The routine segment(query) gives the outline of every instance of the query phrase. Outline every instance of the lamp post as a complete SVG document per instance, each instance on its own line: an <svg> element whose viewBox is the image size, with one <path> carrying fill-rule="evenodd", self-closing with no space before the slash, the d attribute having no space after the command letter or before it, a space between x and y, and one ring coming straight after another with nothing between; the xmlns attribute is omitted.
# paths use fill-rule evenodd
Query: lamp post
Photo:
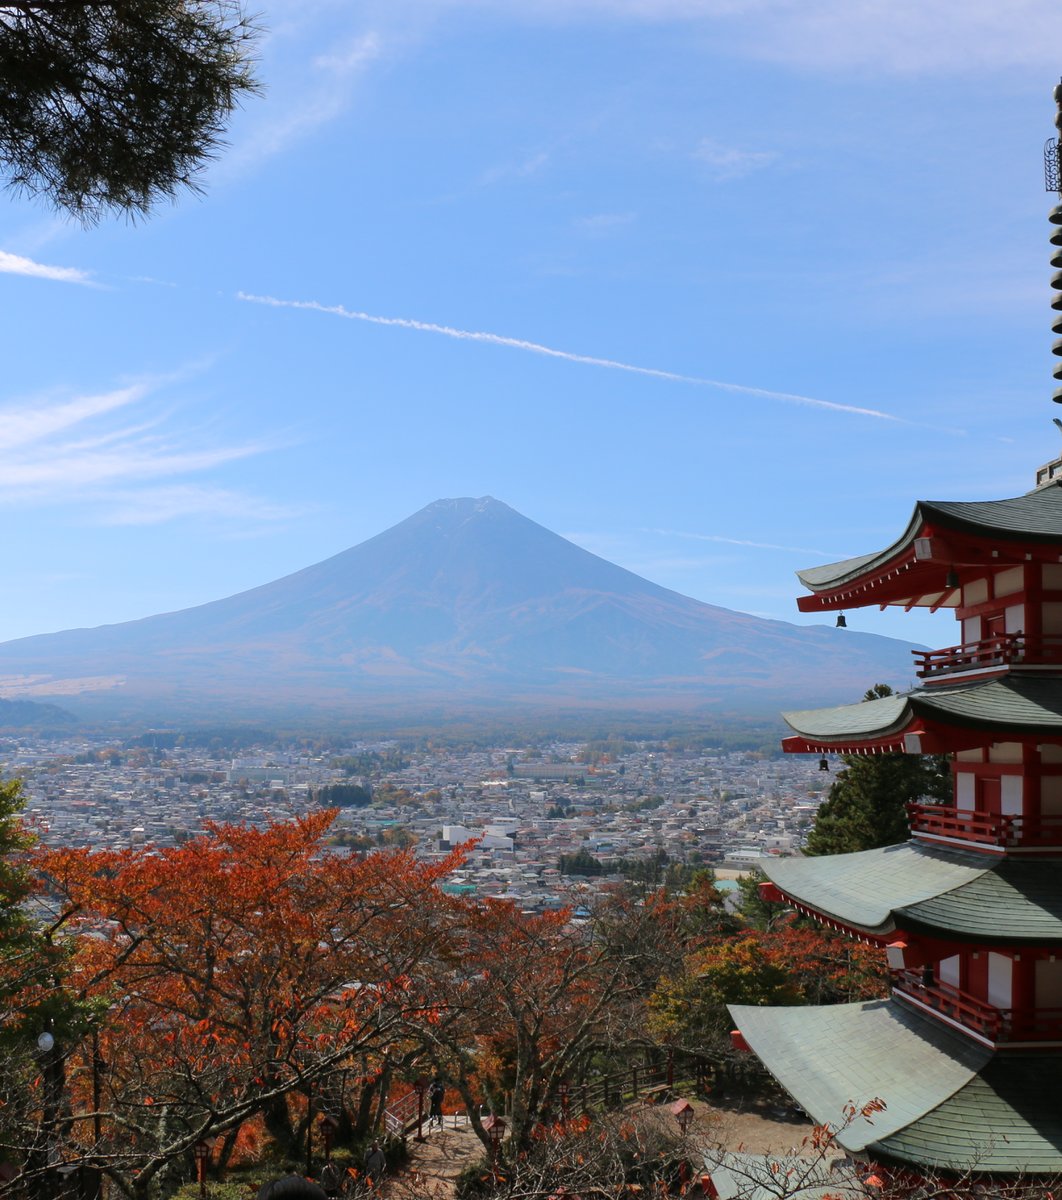
<svg viewBox="0 0 1062 1200"><path fill-rule="evenodd" d="M206 1165L210 1155L213 1141L205 1139L199 1139L194 1146L194 1150L201 1200L205 1200L206 1194Z"/></svg>
<svg viewBox="0 0 1062 1200"><path fill-rule="evenodd" d="M500 1149L506 1127L506 1123L503 1118L492 1114L483 1123L484 1128L488 1133L490 1141L491 1158L493 1163L497 1165L500 1155Z"/></svg>
<svg viewBox="0 0 1062 1200"><path fill-rule="evenodd" d="M424 1100L428 1084L425 1077L419 1076L415 1081L413 1086L417 1097L418 1105L417 1134L416 1132L415 1139L418 1143L426 1140L423 1135L422 1129L424 1110Z"/></svg>
<svg viewBox="0 0 1062 1200"><path fill-rule="evenodd" d="M54 1034L47 1026L36 1038L42 1090L43 1167L47 1170L44 1176L44 1195L55 1195L58 1181L53 1173L61 1162L60 1147L59 1118L64 1082L64 1071L61 1055Z"/></svg>
<svg viewBox="0 0 1062 1200"><path fill-rule="evenodd" d="M324 1151L324 1161L327 1166L330 1162L332 1145L335 1133L339 1126L338 1119L327 1113L322 1115L319 1122L321 1131Z"/></svg>
<svg viewBox="0 0 1062 1200"><path fill-rule="evenodd" d="M689 1101L685 1099L680 1099L670 1106L670 1111L675 1118L679 1125L682 1135L685 1136L694 1115L694 1111L693 1107Z"/></svg>
<svg viewBox="0 0 1062 1200"><path fill-rule="evenodd" d="M101 1074L106 1066L101 1056L98 1029L94 1027L92 1033L92 1094L93 1116L93 1153L100 1156L102 1143L101 1094ZM97 1166L92 1173L91 1200L102 1200L102 1172Z"/></svg>
<svg viewBox="0 0 1062 1200"><path fill-rule="evenodd" d="M306 1168L305 1173L307 1177L312 1176L312 1155L313 1143L312 1138L313 1128L314 1084L311 1079L308 1087L307 1100L308 1105L307 1112L306 1135Z"/></svg>

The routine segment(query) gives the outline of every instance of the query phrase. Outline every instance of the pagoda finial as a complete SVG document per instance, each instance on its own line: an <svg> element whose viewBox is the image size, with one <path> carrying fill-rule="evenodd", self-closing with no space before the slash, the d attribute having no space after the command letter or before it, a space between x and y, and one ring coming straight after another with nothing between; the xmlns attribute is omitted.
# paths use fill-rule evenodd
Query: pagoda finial
<svg viewBox="0 0 1062 1200"><path fill-rule="evenodd" d="M1045 185L1047 191L1057 193L1060 202L1051 210L1049 217L1052 227L1050 242L1053 248L1050 261L1055 271L1052 277L1052 286L1055 290L1051 305L1056 314L1052 322L1052 330L1057 336L1062 334L1062 80L1052 92L1057 108L1055 119L1056 133L1046 141L1044 149ZM1054 379L1062 384L1062 335L1053 343L1053 352L1057 360L1053 372ZM1062 404L1062 386L1058 386L1052 398L1057 403Z"/></svg>

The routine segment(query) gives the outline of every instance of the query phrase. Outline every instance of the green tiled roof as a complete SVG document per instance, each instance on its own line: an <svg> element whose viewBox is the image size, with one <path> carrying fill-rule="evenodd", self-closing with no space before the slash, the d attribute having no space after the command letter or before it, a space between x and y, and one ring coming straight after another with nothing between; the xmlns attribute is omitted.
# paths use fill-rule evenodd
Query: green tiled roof
<svg viewBox="0 0 1062 1200"><path fill-rule="evenodd" d="M1009 941L1062 942L1062 887L1059 882L1058 862L1005 860L994 864L972 880L940 895L899 907L895 910L897 923L913 930L934 931L979 941Z"/></svg>
<svg viewBox="0 0 1062 1200"><path fill-rule="evenodd" d="M991 865L983 856L928 850L912 842L880 849L823 857L773 859L763 864L770 879L789 896L823 914L876 935L893 931L892 912L901 906L907 908L970 884L988 871Z"/></svg>
<svg viewBox="0 0 1062 1200"><path fill-rule="evenodd" d="M1056 1102L1060 1061L1049 1057L1032 1058L1016 1055L999 1055L959 1091L920 1120L869 1148L879 1155L942 1168L959 1164L968 1170L1010 1174L1056 1174L1062 1167L1062 1108Z"/></svg>
<svg viewBox="0 0 1062 1200"><path fill-rule="evenodd" d="M1051 485L1016 497L992 501L942 502L919 502L918 507L930 523L1011 539L1031 538L1037 540L1062 541L1062 487Z"/></svg>
<svg viewBox="0 0 1062 1200"><path fill-rule="evenodd" d="M1010 860L929 847L915 841L881 849L823 857L771 859L763 864L770 879L793 900L823 915L875 936L887 936L897 928L978 941L1062 943L1062 889L1058 882L1059 863L1050 861Z"/></svg>
<svg viewBox="0 0 1062 1200"><path fill-rule="evenodd" d="M1036 733L1062 734L1062 677L1014 676L951 686L938 684L920 688L904 694L832 708L784 712L782 716L795 732L813 742L849 743L857 739L871 740L896 734L918 716L956 726L1004 731L1015 729Z"/></svg>
<svg viewBox="0 0 1062 1200"><path fill-rule="evenodd" d="M979 684L970 684L953 688L926 688L910 694L910 702L915 712L940 719L952 718L962 725L1004 728L1020 727L1030 732L1062 732L1062 679L1046 677L1010 676Z"/></svg>
<svg viewBox="0 0 1062 1200"><path fill-rule="evenodd" d="M1062 488L1052 485L1017 497L993 501L951 502L947 501L918 501L905 531L892 545L881 551L798 572L798 577L811 591L824 591L840 585L874 567L884 564L907 547L926 523L973 534L981 534L1000 540L1062 541Z"/></svg>
<svg viewBox="0 0 1062 1200"><path fill-rule="evenodd" d="M855 1152L895 1135L940 1105L969 1083L989 1060L992 1052L938 1023L930 1021L892 1001L881 1000L854 1004L794 1007L730 1006L731 1014L749 1045L776 1079L816 1121L839 1128L837 1140L847 1150ZM851 1104L861 1106L877 1098L887 1107L867 1120L860 1117L845 1126L845 1110Z"/></svg>
<svg viewBox="0 0 1062 1200"><path fill-rule="evenodd" d="M1062 1172L1062 1107L1057 1102L1059 1058L996 1054L891 1000L860 1004L798 1008L730 1007L744 1038L780 1083L818 1121L840 1128L837 1140L846 1150L955 1171L981 1171L1012 1175ZM875 1098L884 1101L885 1109L867 1121L859 1117L845 1126L845 1107L850 1104L862 1105Z"/></svg>
<svg viewBox="0 0 1062 1200"><path fill-rule="evenodd" d="M885 551L874 552L838 562L797 571L798 578L808 587L813 590L824 590L860 573L862 569L880 559L884 561L892 556L903 543L901 538L901 542Z"/></svg>
<svg viewBox="0 0 1062 1200"><path fill-rule="evenodd" d="M816 740L827 740L831 738L878 737L900 730L909 722L911 714L908 693L863 702L828 708L782 712L782 718L798 733Z"/></svg>

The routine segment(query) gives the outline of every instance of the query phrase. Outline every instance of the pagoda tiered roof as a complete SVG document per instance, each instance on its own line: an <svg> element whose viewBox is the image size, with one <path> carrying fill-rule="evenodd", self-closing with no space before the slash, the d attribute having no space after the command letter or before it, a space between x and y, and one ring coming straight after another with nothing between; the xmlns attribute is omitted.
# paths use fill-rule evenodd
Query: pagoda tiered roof
<svg viewBox="0 0 1062 1200"><path fill-rule="evenodd" d="M991 501L918 501L904 533L891 545L880 551L797 572L799 579L814 595L798 598L798 608L810 612L880 603L939 607L957 604L957 588L945 586L944 572L962 566L988 566L1031 561L1062 562L1062 487L1053 483L1017 497Z"/></svg>
<svg viewBox="0 0 1062 1200"><path fill-rule="evenodd" d="M842 1005L794 1007L730 1006L730 1011L745 1040L777 1080L816 1121L838 1129L836 1141L849 1152L887 1162L897 1161L953 1172L980 1172L1013 1175L1062 1172L1062 1109L1043 1100L1057 1089L1057 1059L995 1053L897 1001L878 1001ZM845 1114L853 1104L858 1109L872 1100L882 1100L884 1110L849 1120Z"/></svg>
<svg viewBox="0 0 1062 1200"><path fill-rule="evenodd" d="M957 852L912 842L849 854L817 857L776 859L763 863L769 879L796 905L813 916L878 941L887 941L898 929L954 941L1007 945L1019 943L1062 944L1062 892L1057 885L1058 862L986 858L973 852Z"/></svg>
<svg viewBox="0 0 1062 1200"><path fill-rule="evenodd" d="M905 693L838 707L792 711L781 714L796 734L781 743L788 752L900 751L933 752L963 748L963 731L971 731L970 746L982 743L984 732L1000 735L997 740L1025 741L1062 736L1062 678L1016 674L958 684L936 683ZM926 736L912 744L905 739L918 734Z"/></svg>

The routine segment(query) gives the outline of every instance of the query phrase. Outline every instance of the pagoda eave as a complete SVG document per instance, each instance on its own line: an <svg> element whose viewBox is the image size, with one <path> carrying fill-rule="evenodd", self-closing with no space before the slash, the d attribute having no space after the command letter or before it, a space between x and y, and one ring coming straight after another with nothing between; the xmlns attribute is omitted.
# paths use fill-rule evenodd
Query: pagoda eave
<svg viewBox="0 0 1062 1200"><path fill-rule="evenodd" d="M1047 953L1056 954L1062 949L1062 935L1056 929L1054 941L1038 934L1025 938L999 928L998 921L994 926L989 922L978 928L951 928L944 931L936 919L920 917L917 905L909 909L897 909L894 915L893 931L889 936L904 934L946 944L951 948L986 946L1034 947Z"/></svg>
<svg viewBox="0 0 1062 1200"><path fill-rule="evenodd" d="M835 1140L846 1150L863 1158L923 1167L949 1174L983 1173L1016 1177L1054 1174L1062 1170L1062 1120L1056 1105L1044 1102L1057 1088L1058 1058L998 1052L897 1001L880 1000L854 1004L796 1007L729 1006L742 1038L776 1079L817 1122L836 1130Z"/></svg>
<svg viewBox="0 0 1062 1200"><path fill-rule="evenodd" d="M891 1001L880 1000L853 1004L793 1007L728 1006L743 1039L778 1081L816 1121L836 1129L836 1141L849 1152L864 1153L872 1143L894 1134L932 1110L969 1081L991 1056L985 1049L958 1034L933 1025ZM870 1120L849 1120L847 1114L879 1098L886 1106Z"/></svg>
<svg viewBox="0 0 1062 1200"><path fill-rule="evenodd" d="M896 930L894 911L937 896L979 877L987 868L982 857L972 854L958 858L908 843L846 855L775 859L764 864L765 873L787 900L815 917L878 939Z"/></svg>
<svg viewBox="0 0 1062 1200"><path fill-rule="evenodd" d="M798 734L782 739L781 743L784 753L805 753L820 754L843 753L869 755L887 753L901 753L905 751L905 733L877 739L841 740L809 739Z"/></svg>
<svg viewBox="0 0 1062 1200"><path fill-rule="evenodd" d="M843 933L864 944L883 949L896 934L897 928L894 921L890 920L883 925L871 928L840 920L834 915L798 899L780 889L785 904L813 920L818 924L839 933Z"/></svg>
<svg viewBox="0 0 1062 1200"><path fill-rule="evenodd" d="M944 754L980 747L984 742L984 737L977 729L969 728L928 727L925 721L914 721L898 732L875 738L854 738L832 739L793 735L780 741L784 753L871 755L890 753L904 753L913 755ZM1024 738L1035 743L1040 735L1008 734L1007 741L1019 741Z"/></svg>
<svg viewBox="0 0 1062 1200"><path fill-rule="evenodd" d="M982 503L944 502L919 502L904 533L890 546L879 552L798 572L799 579L814 594L798 598L798 610L811 613L872 605L937 608L958 606L961 590L948 580L955 571L968 577L998 568L1028 563L1062 563L1062 491L1050 486L1010 500Z"/></svg>
<svg viewBox="0 0 1062 1200"><path fill-rule="evenodd" d="M969 846L964 852L916 841L843 855L775 859L764 864L765 873L786 902L820 922L871 942L885 941L898 931L944 944L961 943L1035 946L1053 951L1062 944L1062 903L1053 892L1057 864L1053 861L990 857Z"/></svg>
<svg viewBox="0 0 1062 1200"><path fill-rule="evenodd" d="M988 740L1030 744L1062 740L1062 710L1057 701L1058 682L1050 676L1013 673L952 684L932 683L908 693L831 708L783 712L782 717L795 733L782 741L783 749L792 753L944 753L976 748Z"/></svg>
<svg viewBox="0 0 1062 1200"><path fill-rule="evenodd" d="M798 611L809 613L866 607L871 605L938 608L957 606L960 588L942 588L941 569L938 564L927 564L916 561L913 547L909 547L904 553L873 572L853 578L839 585L797 598Z"/></svg>

